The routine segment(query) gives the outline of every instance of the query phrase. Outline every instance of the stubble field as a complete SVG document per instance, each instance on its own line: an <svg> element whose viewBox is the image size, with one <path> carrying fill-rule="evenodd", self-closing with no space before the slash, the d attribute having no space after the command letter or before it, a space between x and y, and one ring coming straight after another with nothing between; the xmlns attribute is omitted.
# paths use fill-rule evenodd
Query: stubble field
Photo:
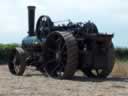
<svg viewBox="0 0 128 96"><path fill-rule="evenodd" d="M72 80L61 80L55 79L48 77L46 77L39 72L36 71L30 68L27 69L24 75L25 76L15 76L9 73L7 65L1 65L0 68L0 96L128 96L128 64L116 64L112 73L108 78L104 80L98 79L90 79L86 77L82 76L83 75L79 72L74 76Z"/></svg>

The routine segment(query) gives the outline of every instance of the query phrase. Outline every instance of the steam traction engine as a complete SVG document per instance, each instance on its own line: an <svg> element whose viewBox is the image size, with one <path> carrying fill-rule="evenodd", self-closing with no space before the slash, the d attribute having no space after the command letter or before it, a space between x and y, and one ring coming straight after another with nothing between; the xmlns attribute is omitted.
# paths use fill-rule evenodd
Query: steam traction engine
<svg viewBox="0 0 128 96"><path fill-rule="evenodd" d="M8 64L10 72L15 75L23 75L24 72L27 66L31 65L36 67L36 69L44 73L46 73L50 76L56 78L60 77L63 78L69 78L73 76L74 74L78 69L82 71L87 77L100 78L106 78L111 72L113 68L114 64L114 49L112 41L113 34L107 34L99 33L97 28L95 24L89 21L86 23L72 23L71 21L67 24L57 25L51 20L49 16L44 15L40 16L38 20L36 25L36 29L34 28L35 8L34 6L29 6L28 9L29 23L29 27L28 36L25 37L22 41L22 47L18 47L12 50L11 54L10 55L9 62Z"/></svg>

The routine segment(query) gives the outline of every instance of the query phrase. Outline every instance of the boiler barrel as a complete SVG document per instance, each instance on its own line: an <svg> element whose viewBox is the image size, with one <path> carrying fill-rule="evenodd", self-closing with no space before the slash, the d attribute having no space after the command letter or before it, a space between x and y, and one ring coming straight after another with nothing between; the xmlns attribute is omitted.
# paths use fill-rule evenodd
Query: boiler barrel
<svg viewBox="0 0 128 96"><path fill-rule="evenodd" d="M25 37L22 41L22 48L27 51L30 52L39 51L43 49L41 48L45 45L46 39L45 38L39 39L38 40L37 36L29 36Z"/></svg>

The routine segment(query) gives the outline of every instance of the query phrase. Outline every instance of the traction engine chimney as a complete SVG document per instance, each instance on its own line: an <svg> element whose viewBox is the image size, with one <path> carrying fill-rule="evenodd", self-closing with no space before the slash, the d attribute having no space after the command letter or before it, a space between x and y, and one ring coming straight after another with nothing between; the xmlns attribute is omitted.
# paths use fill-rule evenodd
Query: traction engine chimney
<svg viewBox="0 0 128 96"><path fill-rule="evenodd" d="M29 36L34 36L35 34L34 30L35 16L35 8L37 7L33 6L28 6L28 32Z"/></svg>

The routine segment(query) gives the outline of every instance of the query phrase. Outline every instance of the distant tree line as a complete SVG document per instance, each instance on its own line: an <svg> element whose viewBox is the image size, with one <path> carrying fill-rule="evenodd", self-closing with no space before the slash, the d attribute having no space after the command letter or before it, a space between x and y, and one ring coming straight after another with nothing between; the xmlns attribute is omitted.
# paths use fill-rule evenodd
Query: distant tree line
<svg viewBox="0 0 128 96"><path fill-rule="evenodd" d="M20 45L16 44L0 44L0 64L7 63L8 61L9 55L12 49Z"/></svg>
<svg viewBox="0 0 128 96"><path fill-rule="evenodd" d="M11 51L11 49L15 48L16 47L21 45L18 44L0 44L0 64L3 64L8 62L9 55ZM128 60L128 48L115 48L115 53L116 59L121 60Z"/></svg>
<svg viewBox="0 0 128 96"><path fill-rule="evenodd" d="M117 59L125 61L128 61L128 48L115 48L115 55Z"/></svg>

